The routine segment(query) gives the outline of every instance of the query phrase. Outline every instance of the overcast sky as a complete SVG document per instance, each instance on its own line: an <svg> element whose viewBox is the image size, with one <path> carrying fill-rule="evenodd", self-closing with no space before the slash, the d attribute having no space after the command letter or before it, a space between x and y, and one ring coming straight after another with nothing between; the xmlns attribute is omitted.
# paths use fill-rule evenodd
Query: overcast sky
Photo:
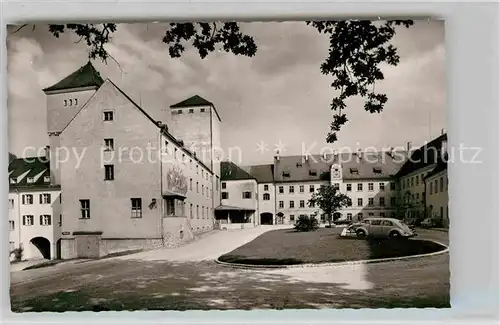
<svg viewBox="0 0 500 325"><path fill-rule="evenodd" d="M111 59L106 66L99 61L92 62L104 78L110 78L156 119L162 119L160 109L197 94L214 103L222 120L221 137L223 149L236 146L242 149L244 164L272 162L273 148L280 140L286 147L284 155L301 153L302 142L316 154L324 147L332 115L329 106L334 93L330 86L332 79L320 73L320 66L328 52L328 39L303 22L253 23L243 25L243 30L254 37L258 47L257 55L252 58L235 56L227 53L213 53L203 60L191 49L180 59L169 58L167 46L160 42L166 26L161 24L120 24L108 49L121 66L122 71ZM398 66L384 69L386 79L376 89L388 95L389 100L382 114L371 114L364 111L362 100L350 100L346 111L349 121L338 134L339 141L330 147L376 147L403 146L408 141L417 146L439 135L446 122L444 23L440 21L417 21L411 29L398 28L393 44L398 48L402 60ZM21 157L24 148L30 146L41 148L48 144L45 96L41 89L55 83L87 62L87 50L74 35L63 35L59 40L48 34L46 25L37 25L34 31L29 27L8 36L8 102L10 129L10 151ZM255 150L261 141L267 143L270 150L261 154Z"/></svg>

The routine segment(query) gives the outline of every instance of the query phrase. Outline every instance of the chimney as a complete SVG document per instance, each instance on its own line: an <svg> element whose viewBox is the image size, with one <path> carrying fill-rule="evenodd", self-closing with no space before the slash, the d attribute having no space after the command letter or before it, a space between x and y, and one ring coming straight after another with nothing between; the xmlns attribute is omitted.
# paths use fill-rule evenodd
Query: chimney
<svg viewBox="0 0 500 325"><path fill-rule="evenodd" d="M442 128L441 131L441 135L444 135L445 133L446 132L444 128Z"/></svg>
<svg viewBox="0 0 500 325"><path fill-rule="evenodd" d="M278 162L280 157L280 153L279 149L276 149L276 154L275 158Z"/></svg>
<svg viewBox="0 0 500 325"><path fill-rule="evenodd" d="M411 149L411 142L407 142L407 151L410 151Z"/></svg>
<svg viewBox="0 0 500 325"><path fill-rule="evenodd" d="M447 152L447 140L443 140L441 144L441 157L444 158L446 156Z"/></svg>

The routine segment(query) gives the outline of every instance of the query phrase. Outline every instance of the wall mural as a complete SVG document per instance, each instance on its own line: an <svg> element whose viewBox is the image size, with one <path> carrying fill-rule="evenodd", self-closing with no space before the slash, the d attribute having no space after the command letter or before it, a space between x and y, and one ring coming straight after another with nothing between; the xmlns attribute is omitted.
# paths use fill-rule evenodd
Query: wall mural
<svg viewBox="0 0 500 325"><path fill-rule="evenodd" d="M188 188L187 179L183 174L182 169L178 166L174 165L172 168L167 171L167 186L168 190L172 191L172 192L185 195L187 192Z"/></svg>

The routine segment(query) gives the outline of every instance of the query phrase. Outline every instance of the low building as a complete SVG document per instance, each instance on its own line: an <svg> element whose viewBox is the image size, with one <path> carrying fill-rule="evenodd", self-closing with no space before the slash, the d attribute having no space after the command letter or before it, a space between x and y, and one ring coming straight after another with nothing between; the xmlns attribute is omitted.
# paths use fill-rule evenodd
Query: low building
<svg viewBox="0 0 500 325"><path fill-rule="evenodd" d="M50 259L60 258L62 216L60 210L60 186L50 186L50 172L49 163L45 157L14 158L10 163L8 168L9 176L9 247L12 261L15 257L12 251L22 247L22 259L35 259L39 258Z"/></svg>
<svg viewBox="0 0 500 325"><path fill-rule="evenodd" d="M254 177L232 162L221 162L221 205L215 208L216 223L218 228L243 228L254 227L259 224L258 221L259 210L258 203L258 190L257 181Z"/></svg>

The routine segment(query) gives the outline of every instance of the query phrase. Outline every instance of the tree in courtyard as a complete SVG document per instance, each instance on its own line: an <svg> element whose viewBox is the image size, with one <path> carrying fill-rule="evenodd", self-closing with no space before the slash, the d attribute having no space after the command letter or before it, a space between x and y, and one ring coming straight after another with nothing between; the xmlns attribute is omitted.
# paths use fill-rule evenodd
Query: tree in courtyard
<svg viewBox="0 0 500 325"><path fill-rule="evenodd" d="M311 197L309 201L309 206L315 206L321 209L326 216L330 227L332 222L337 220L341 216L337 212L341 209L345 207L349 206L351 201L349 197L339 192L339 190L333 185L321 185L318 191L314 192Z"/></svg>
<svg viewBox="0 0 500 325"><path fill-rule="evenodd" d="M382 22L374 22L366 20L333 20L331 21L306 21L307 25L315 29L321 34L327 34L329 38L329 53L320 67L321 74L332 76L333 99L330 105L333 115L326 141L331 144L337 141L337 133L348 120L345 112L347 107L346 100L358 96L364 99L364 109L371 113L381 113L388 99L386 94L376 92L375 84L385 78L380 68L382 64L397 66L400 59L396 48L391 43L398 25L407 28L413 25L413 20L390 20ZM244 34L236 22L195 22L191 23L170 23L161 41L168 46L170 58L180 58L188 45L194 47L202 59L215 50L251 57L255 55L258 47L252 36ZM58 38L65 32L74 33L78 38L77 42L84 41L88 48L90 59L99 59L105 62L110 58L114 60L105 47L110 41L118 26L113 23L98 24L52 24L48 27L49 33ZM24 24L17 28L14 32L28 25Z"/></svg>

